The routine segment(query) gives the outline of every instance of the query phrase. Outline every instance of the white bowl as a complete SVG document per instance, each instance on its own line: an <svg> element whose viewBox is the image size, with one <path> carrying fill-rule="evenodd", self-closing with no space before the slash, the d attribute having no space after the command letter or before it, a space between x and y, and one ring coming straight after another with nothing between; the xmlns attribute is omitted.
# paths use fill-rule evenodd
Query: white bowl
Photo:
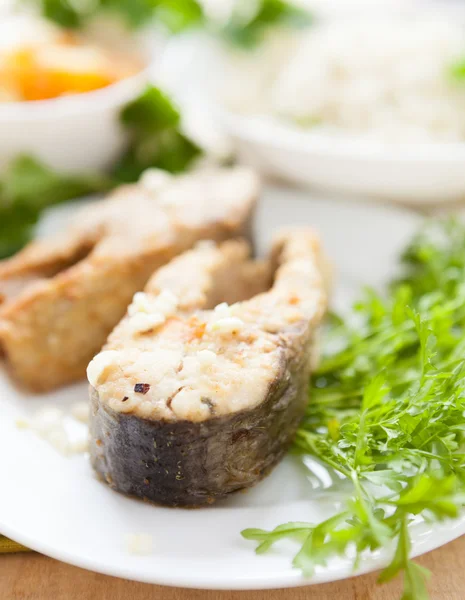
<svg viewBox="0 0 465 600"><path fill-rule="evenodd" d="M280 177L289 181L334 192L362 195L375 200L392 200L415 204L426 204L465 199L465 143L385 144L330 134L306 132L280 123L270 118L246 117L234 115L225 111L217 110L218 121L224 131L233 140L242 160L258 168L267 174Z"/></svg>
<svg viewBox="0 0 465 600"><path fill-rule="evenodd" d="M4 103L0 103L0 170L6 167L12 159L22 153L30 154L41 160L54 169L71 172L102 169L108 167L121 153L125 144L126 136L119 122L119 114L125 104L136 97L148 80L148 68L137 75L96 91L43 101Z"/></svg>
<svg viewBox="0 0 465 600"><path fill-rule="evenodd" d="M138 95L150 79L153 67L142 39L130 38L129 43L134 45L147 60L146 67L133 76L95 91L38 101L18 102L0 102L0 173L17 154L25 153L30 154L41 160L54 169L71 172L105 169L121 154L127 139L119 121L120 109ZM8 43L14 43L15 39L30 39L24 32L35 31L32 19L28 17L13 17L0 23L0 47L8 35Z"/></svg>
<svg viewBox="0 0 465 600"><path fill-rule="evenodd" d="M196 79L197 107L206 106L206 114L232 142L241 160L268 174L295 183L333 192L363 196L371 200L389 200L418 205L465 199L465 143L439 143L435 142L413 143L395 143L359 138L343 132L339 134L321 129L305 130L274 117L259 113L243 114L227 109L223 100L235 79L234 67L225 60L225 55L213 46L203 42L197 44L195 57L189 73L190 79L188 86L193 87L192 80ZM233 91L239 98L244 93L253 100L254 76L266 78L266 71L280 56L270 55L269 60L256 63L264 66L265 72L259 72L254 64L247 78L237 78L243 85L232 85Z"/></svg>

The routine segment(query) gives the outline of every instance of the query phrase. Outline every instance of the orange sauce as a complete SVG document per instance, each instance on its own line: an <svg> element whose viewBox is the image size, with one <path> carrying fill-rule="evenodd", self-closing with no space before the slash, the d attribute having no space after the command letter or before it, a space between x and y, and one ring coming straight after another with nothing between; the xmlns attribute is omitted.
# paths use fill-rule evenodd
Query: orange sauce
<svg viewBox="0 0 465 600"><path fill-rule="evenodd" d="M95 45L87 43L70 34L66 34L44 43L26 44L3 53L0 59L0 99L16 101L44 100L72 94L79 94L99 89L136 74L142 67L141 62L132 57L121 56Z"/></svg>

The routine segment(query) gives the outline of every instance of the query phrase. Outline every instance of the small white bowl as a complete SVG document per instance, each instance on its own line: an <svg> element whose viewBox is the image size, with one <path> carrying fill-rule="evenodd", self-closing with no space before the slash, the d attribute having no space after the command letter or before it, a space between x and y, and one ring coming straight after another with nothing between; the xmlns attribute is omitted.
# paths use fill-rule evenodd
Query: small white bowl
<svg viewBox="0 0 465 600"><path fill-rule="evenodd" d="M135 75L95 91L38 101L12 102L0 102L0 173L18 154L25 153L30 154L57 170L72 172L105 169L121 154L127 138L119 121L121 109L138 95L151 78L153 67L142 41L134 39L134 44L147 59L144 68ZM17 36L27 39L22 32L33 27L30 18L15 17L0 24L0 37L6 38L2 33L8 33L10 38ZM14 27L13 36L10 30Z"/></svg>
<svg viewBox="0 0 465 600"><path fill-rule="evenodd" d="M42 101L5 103L0 103L0 171L5 168L12 159L22 153L30 154L41 160L54 169L71 172L102 169L108 167L121 153L124 147L126 138L119 121L119 115L123 106L138 95L148 80L148 68L136 75L96 91Z"/></svg>

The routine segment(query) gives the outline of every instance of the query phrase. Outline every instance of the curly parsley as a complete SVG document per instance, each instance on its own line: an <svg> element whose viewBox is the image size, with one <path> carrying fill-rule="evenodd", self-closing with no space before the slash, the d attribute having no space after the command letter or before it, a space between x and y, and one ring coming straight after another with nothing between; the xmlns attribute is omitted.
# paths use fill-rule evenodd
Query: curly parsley
<svg viewBox="0 0 465 600"><path fill-rule="evenodd" d="M313 378L307 413L295 439L295 450L302 455L311 454L346 477L353 484L351 498L342 512L321 523L287 523L270 531L247 529L241 533L247 539L258 541L257 552L264 552L281 539L290 537L300 541L301 546L293 561L294 566L311 576L316 565L324 565L333 556L345 554L349 548L355 548L358 563L363 553L394 543L396 548L392 561L379 577L380 582L388 581L402 571L404 575L403 600L426 600L428 596L426 583L428 572L410 559L409 523L417 516L438 521L456 517L465 502L465 225L450 221L431 224L414 239L402 257L403 273L401 279L393 283L384 297L369 291L354 308L357 319L333 319L328 328L328 339L338 339L338 350L330 343Z"/></svg>

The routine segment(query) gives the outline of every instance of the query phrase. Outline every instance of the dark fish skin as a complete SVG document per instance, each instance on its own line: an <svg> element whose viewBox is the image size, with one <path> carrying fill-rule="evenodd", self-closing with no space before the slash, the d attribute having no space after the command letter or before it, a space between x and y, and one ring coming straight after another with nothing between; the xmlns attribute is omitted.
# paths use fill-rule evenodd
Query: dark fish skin
<svg viewBox="0 0 465 600"><path fill-rule="evenodd" d="M287 451L307 406L312 341L309 324L305 323L294 325L281 335L281 362L279 375L272 383L263 401L253 409L211 418L203 422L150 420L117 412L100 402L97 391L92 388L91 433L91 462L98 474L115 490L163 505L196 507L209 504L235 491L254 485L270 472Z"/></svg>

